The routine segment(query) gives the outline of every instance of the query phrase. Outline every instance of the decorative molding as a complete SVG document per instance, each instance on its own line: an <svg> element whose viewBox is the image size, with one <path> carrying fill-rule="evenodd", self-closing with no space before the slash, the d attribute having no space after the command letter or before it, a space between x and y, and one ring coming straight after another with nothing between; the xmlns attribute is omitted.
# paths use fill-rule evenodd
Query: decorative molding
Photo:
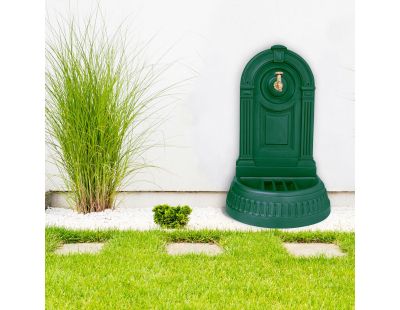
<svg viewBox="0 0 400 310"><path fill-rule="evenodd" d="M284 46L280 45L275 45L271 47L271 49L273 53L273 62L284 62L285 60L285 54L287 50L288 49Z"/></svg>
<svg viewBox="0 0 400 310"><path fill-rule="evenodd" d="M286 202L260 201L246 198L237 193L232 187L227 196L227 204L230 208L242 213L244 213L255 216L270 218L283 218L281 217L300 218L310 216L323 212L330 206L329 200L326 191L321 191L319 195L310 198L302 197L297 202Z"/></svg>
<svg viewBox="0 0 400 310"><path fill-rule="evenodd" d="M243 98L252 98L253 96L253 88L251 87L246 88L242 87L241 90L240 97Z"/></svg>
<svg viewBox="0 0 400 310"><path fill-rule="evenodd" d="M253 112L252 105L253 100L251 96L249 97L245 97L241 98L240 103L240 112L243 117L241 117L240 132L240 159L252 159L252 146L253 142L252 140L253 132L251 127L253 119L252 112Z"/></svg>
<svg viewBox="0 0 400 310"><path fill-rule="evenodd" d="M301 117L302 122L301 129L302 127L301 140L301 158L304 159L311 159L312 157L312 136L313 132L312 125L313 124L312 117L313 117L312 112L312 102L307 100L303 100L302 102L302 106Z"/></svg>

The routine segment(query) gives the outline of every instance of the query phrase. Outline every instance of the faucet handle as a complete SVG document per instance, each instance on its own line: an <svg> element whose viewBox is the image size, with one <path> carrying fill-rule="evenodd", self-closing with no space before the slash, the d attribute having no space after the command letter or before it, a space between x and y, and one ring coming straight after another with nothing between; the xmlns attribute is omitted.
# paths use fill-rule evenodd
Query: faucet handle
<svg viewBox="0 0 400 310"><path fill-rule="evenodd" d="M282 92L283 88L282 78L283 72L282 72L278 71L280 72L275 72L276 80L273 85L275 90L279 91L277 92Z"/></svg>

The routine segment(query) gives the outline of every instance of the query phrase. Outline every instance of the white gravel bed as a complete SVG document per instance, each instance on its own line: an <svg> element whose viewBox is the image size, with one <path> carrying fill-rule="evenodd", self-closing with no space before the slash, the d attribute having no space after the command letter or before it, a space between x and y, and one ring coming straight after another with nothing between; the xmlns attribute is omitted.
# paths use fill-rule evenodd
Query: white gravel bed
<svg viewBox="0 0 400 310"><path fill-rule="evenodd" d="M118 207L113 210L108 210L101 212L86 214L80 214L70 209L60 208L50 208L45 211L46 215L46 226L52 226L63 227L73 229L89 229L94 230L98 229L145 230L158 229L158 227L153 221L152 205L148 207ZM241 223L229 217L225 211L225 207L192 207L193 211L190 217L188 228L197 230L202 229L253 231L266 229ZM333 206L330 216L325 220L317 224L288 230L292 231L307 230L329 230L354 231L354 207L347 206Z"/></svg>

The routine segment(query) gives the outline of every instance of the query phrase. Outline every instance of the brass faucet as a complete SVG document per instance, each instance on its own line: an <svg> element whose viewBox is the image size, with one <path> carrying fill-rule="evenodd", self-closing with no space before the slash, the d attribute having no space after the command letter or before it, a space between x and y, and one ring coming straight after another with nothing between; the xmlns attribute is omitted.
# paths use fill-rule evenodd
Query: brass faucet
<svg viewBox="0 0 400 310"><path fill-rule="evenodd" d="M274 83L274 87L278 92L282 92L283 88L283 85L281 77L282 77L283 73L284 72L275 72L276 80Z"/></svg>

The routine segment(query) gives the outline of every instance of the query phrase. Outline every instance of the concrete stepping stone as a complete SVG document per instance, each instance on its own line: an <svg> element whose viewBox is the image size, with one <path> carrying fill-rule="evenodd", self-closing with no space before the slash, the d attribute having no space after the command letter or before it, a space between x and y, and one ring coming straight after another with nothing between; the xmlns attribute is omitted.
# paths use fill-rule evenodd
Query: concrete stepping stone
<svg viewBox="0 0 400 310"><path fill-rule="evenodd" d="M338 257L346 255L341 251L340 247L335 244L325 243L284 243L284 246L290 254L300 257L309 257L323 255L327 257Z"/></svg>
<svg viewBox="0 0 400 310"><path fill-rule="evenodd" d="M210 256L221 254L223 251L221 247L215 244L205 243L185 243L181 242L183 243L172 243L168 244L166 248L168 254L173 255L197 254L201 254L212 255Z"/></svg>
<svg viewBox="0 0 400 310"><path fill-rule="evenodd" d="M94 254L100 252L104 245L104 243L72 243L68 244L63 244L63 246L59 248L54 252L59 255L64 255L80 253L85 253Z"/></svg>

